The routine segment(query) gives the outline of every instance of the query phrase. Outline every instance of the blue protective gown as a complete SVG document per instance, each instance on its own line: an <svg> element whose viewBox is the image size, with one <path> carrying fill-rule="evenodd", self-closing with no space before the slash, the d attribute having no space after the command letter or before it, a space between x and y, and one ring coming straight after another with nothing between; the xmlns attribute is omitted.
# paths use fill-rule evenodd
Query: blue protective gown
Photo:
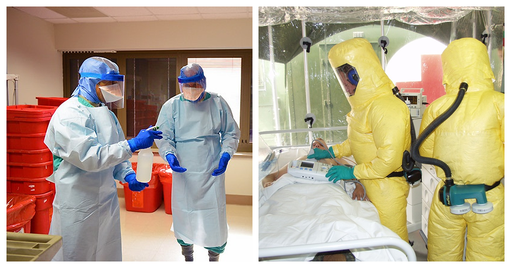
<svg viewBox="0 0 511 268"><path fill-rule="evenodd" d="M188 170L183 173L173 172L172 202L173 220L173 228L176 238L182 240L188 244L195 244L205 247L216 247L224 245L227 240L227 231L225 185L225 173L218 176L212 176L212 173L218 166L221 155L225 152L232 156L237 149L240 132L227 103L222 97L214 93L207 93L205 100L195 103L184 100L180 94L170 99L163 105L158 118L157 125L163 133L163 139L155 140L162 158L171 153L176 156L181 166Z"/></svg>
<svg viewBox="0 0 511 268"><path fill-rule="evenodd" d="M49 179L55 183L56 193L53 205L53 215L49 234L63 236L63 245L53 260L78 261L122 261L122 256L119 205L115 179L123 182L126 175L134 172L129 161L132 153L117 118L106 106L92 107L77 97L73 97L59 106L50 121L44 142L56 158L62 158L62 162Z"/></svg>

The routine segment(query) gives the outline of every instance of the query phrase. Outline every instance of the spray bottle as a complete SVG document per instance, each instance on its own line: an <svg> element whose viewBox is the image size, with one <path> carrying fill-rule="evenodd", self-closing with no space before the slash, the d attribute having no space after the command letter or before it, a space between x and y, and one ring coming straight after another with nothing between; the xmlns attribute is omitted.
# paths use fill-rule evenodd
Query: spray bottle
<svg viewBox="0 0 511 268"><path fill-rule="evenodd" d="M146 183L150 181L152 176L153 155L152 150L150 147L148 148L139 150L138 157L137 170L136 175L137 173L137 181ZM157 130L158 128L156 125L155 127L151 127L146 130Z"/></svg>

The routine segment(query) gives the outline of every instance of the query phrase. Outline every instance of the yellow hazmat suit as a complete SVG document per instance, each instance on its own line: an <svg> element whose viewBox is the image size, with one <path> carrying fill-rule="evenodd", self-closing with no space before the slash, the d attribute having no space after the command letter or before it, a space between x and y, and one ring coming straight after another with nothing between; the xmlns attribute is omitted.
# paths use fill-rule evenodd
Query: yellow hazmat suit
<svg viewBox="0 0 511 268"><path fill-rule="evenodd" d="M457 110L426 139L420 149L421 156L439 159L450 167L455 185L476 184L492 185L504 177L504 94L494 91L493 82L494 76L492 72L486 47L478 40L471 38L464 38L451 42L442 54L443 80L447 94L436 100L424 111L420 133L436 118L450 107L456 98L461 81L468 83L468 90ZM428 229L428 261L461 261L463 257L465 231L467 231L466 260L477 261L504 260L504 188L502 184L486 193L488 201L493 204L493 211L486 214L477 214L471 211L463 215L455 215L450 212L450 208L441 203L438 196L439 189L445 185L441 181L437 187L431 206ZM442 169L436 167L437 176L445 181L445 175ZM472 204L475 200L465 200Z"/></svg>
<svg viewBox="0 0 511 268"><path fill-rule="evenodd" d="M354 169L354 175L365 187L368 196L378 210L381 223L396 233L404 240L408 242L408 236L406 214L407 198L409 191L409 186L404 177L387 177L390 173L402 171L401 167L403 152L410 148L411 139L410 130L410 115L408 107L391 92L394 85L382 69L378 58L371 45L366 39L356 38L338 44L331 49L328 56L331 66L335 69L347 63L357 69L359 80L355 94L347 99L353 109L347 114L348 130L348 139L341 144L332 146L336 157L348 156L353 155L357 163Z"/></svg>

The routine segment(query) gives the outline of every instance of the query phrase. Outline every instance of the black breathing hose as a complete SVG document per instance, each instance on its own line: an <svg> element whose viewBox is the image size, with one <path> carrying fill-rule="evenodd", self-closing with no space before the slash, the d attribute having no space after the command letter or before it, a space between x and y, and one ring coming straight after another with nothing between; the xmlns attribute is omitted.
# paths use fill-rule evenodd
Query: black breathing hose
<svg viewBox="0 0 511 268"><path fill-rule="evenodd" d="M454 112L459 106L465 94L468 89L468 84L463 81L460 85L458 94L453 104L443 113L427 126L417 139L412 145L411 153L414 160L421 163L430 164L438 166L443 169L444 172L449 183L453 183L451 177L451 171L448 165L444 162L440 160L432 158L424 157L420 156L419 148L422 143L437 127L453 114Z"/></svg>
<svg viewBox="0 0 511 268"><path fill-rule="evenodd" d="M405 172L411 172L415 166L415 162L411 155L409 151L405 150L403 154L402 163L402 167ZM411 115L410 114L410 118L411 138L411 144L415 143L416 137L415 129L414 125L413 120ZM394 87L392 90L394 95L404 102L406 102L402 96L401 95L398 88Z"/></svg>

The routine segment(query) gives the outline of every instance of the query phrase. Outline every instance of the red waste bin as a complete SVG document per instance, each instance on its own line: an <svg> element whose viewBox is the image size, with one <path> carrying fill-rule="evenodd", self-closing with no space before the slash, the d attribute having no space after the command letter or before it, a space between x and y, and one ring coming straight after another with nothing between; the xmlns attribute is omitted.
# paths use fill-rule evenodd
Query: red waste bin
<svg viewBox="0 0 511 268"><path fill-rule="evenodd" d="M38 105L57 106L57 107L68 99L69 98L57 97L36 97L36 98L38 101Z"/></svg>
<svg viewBox="0 0 511 268"><path fill-rule="evenodd" d="M35 206L36 204L35 210L36 212L34 216L31 221L31 233L44 234L48 234L50 229L53 212L53 201L55 196L55 192L53 189L45 193L33 195L36 199Z"/></svg>
<svg viewBox="0 0 511 268"><path fill-rule="evenodd" d="M31 229L30 223L35 214L35 207L36 197L29 195L7 193L6 215L7 229L8 232L19 232L30 233Z"/></svg>
<svg viewBox="0 0 511 268"><path fill-rule="evenodd" d="M171 170L169 165L164 165L159 171L159 176L160 180L163 185L163 194L164 198L165 212L168 214L172 214L171 202L172 190L172 170Z"/></svg>
<svg viewBox="0 0 511 268"><path fill-rule="evenodd" d="M148 183L150 187L147 187L143 190L138 192L130 190L128 183L121 183L124 188L126 210L130 211L139 212L153 212L157 210L161 205L163 198L162 183L160 182L158 174L159 170L163 164L154 163L152 169L152 174L151 181ZM137 162L132 162L132 168L136 173L137 166Z"/></svg>

